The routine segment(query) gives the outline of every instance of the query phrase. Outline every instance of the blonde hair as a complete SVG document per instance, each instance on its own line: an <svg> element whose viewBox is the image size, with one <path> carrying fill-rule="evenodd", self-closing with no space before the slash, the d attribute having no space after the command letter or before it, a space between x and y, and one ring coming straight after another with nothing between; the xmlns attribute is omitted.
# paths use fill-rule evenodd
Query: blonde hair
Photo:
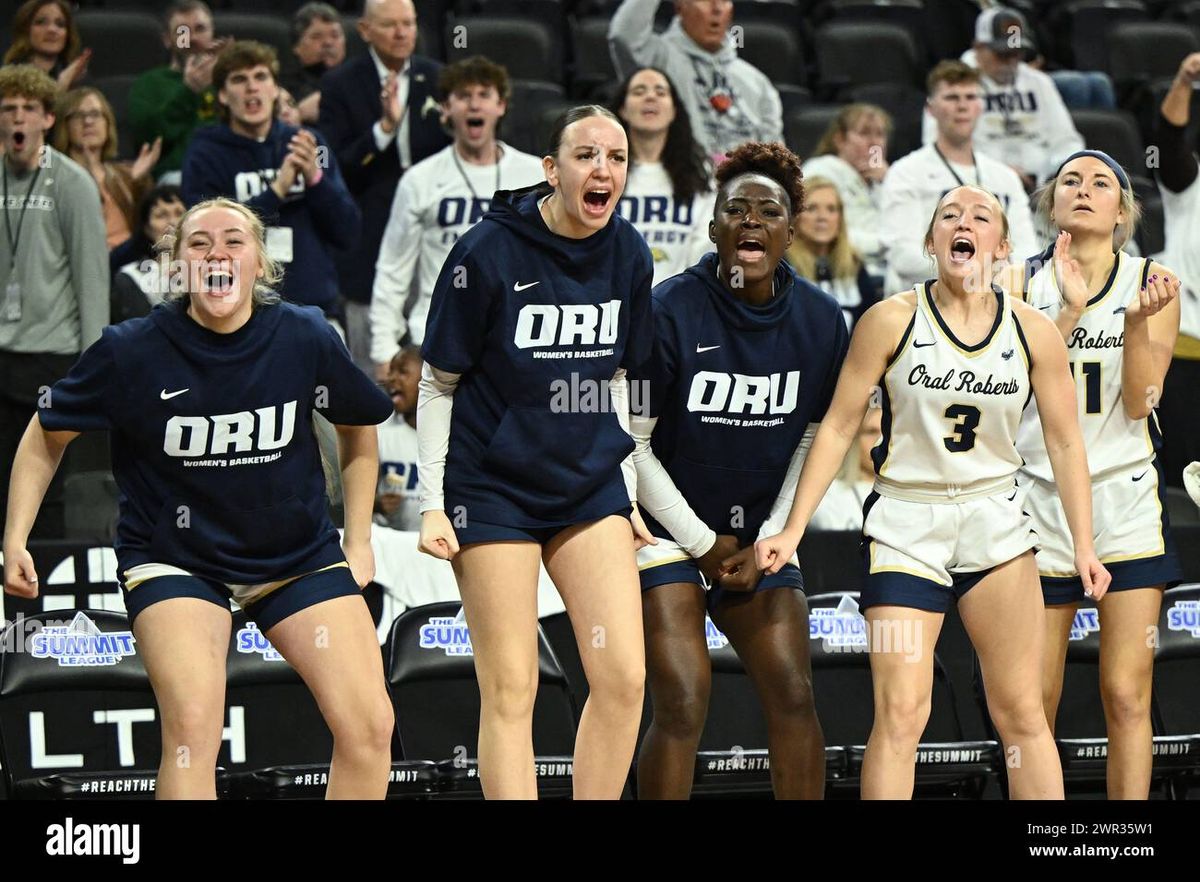
<svg viewBox="0 0 1200 882"><path fill-rule="evenodd" d="M885 137L890 138L894 128L891 116L888 112L879 106L867 103L852 103L845 106L830 123L820 140L812 152L811 157L826 155L836 155L838 150L835 139L838 134L844 138L863 120L869 118L877 118L882 122L885 132Z"/></svg>
<svg viewBox="0 0 1200 882"><path fill-rule="evenodd" d="M1113 252L1121 250L1134 235L1142 217L1142 207L1131 189L1121 187L1119 179L1120 197L1119 210L1125 214L1126 219L1125 223L1115 225L1113 233ZM1061 229L1052 218L1055 194L1058 178L1062 173L1061 169L1056 176L1047 180L1035 193L1037 214L1050 229L1057 230Z"/></svg>
<svg viewBox="0 0 1200 882"><path fill-rule="evenodd" d="M835 184L830 180L819 176L805 179L805 203L817 190L828 189L833 191L838 208L839 215L837 232L828 259L834 278L855 278L864 261L852 244L848 235L843 202ZM800 232L800 223L797 219L795 237L785 257L800 277L812 280L816 279L818 255L807 243Z"/></svg>
<svg viewBox="0 0 1200 882"><path fill-rule="evenodd" d="M1009 241L1010 231L1008 219L1002 204L996 194L985 188L975 185L968 184L956 187L946 193L939 199L931 216L923 241L923 246L926 254L932 257L932 235L934 226L946 196L958 189L969 189L983 193L991 198L1000 214L1002 235L1001 242Z"/></svg>
<svg viewBox="0 0 1200 882"><path fill-rule="evenodd" d="M268 255L265 242L265 228L260 218L247 206L226 197L215 197L198 203L185 211L176 228L166 235L174 237L170 249L171 265L178 265L183 240L182 232L188 220L196 214L209 209L220 208L230 210L241 215L245 220L256 243L258 264L264 274L255 280L252 295L253 306L257 307L277 303L281 299L274 289L282 279L282 266ZM187 290L177 291L172 288L167 299L183 300L191 295Z"/></svg>

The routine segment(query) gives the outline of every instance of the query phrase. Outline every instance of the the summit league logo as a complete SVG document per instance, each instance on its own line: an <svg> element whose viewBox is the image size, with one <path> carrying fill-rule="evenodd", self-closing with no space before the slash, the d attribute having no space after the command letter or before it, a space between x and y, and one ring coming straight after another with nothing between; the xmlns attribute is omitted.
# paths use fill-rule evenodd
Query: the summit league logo
<svg viewBox="0 0 1200 882"><path fill-rule="evenodd" d="M472 656L473 654L469 631L466 623L464 610L460 608L459 612L453 617L433 617L419 630L419 647L428 650L442 649L447 656Z"/></svg>
<svg viewBox="0 0 1200 882"><path fill-rule="evenodd" d="M1200 639L1200 600L1181 600L1175 602L1167 611L1167 624L1169 630L1189 632L1193 638Z"/></svg>
<svg viewBox="0 0 1200 882"><path fill-rule="evenodd" d="M249 622L237 632L236 648L239 653L248 654L259 654L267 661L284 661L283 657L264 634L260 631L257 624L253 622Z"/></svg>
<svg viewBox="0 0 1200 882"><path fill-rule="evenodd" d="M867 647L866 623L854 598L849 595L844 595L836 608L830 607L819 607L810 610L809 622L810 630L810 640L824 640L826 652L836 647L856 651L865 651Z"/></svg>
<svg viewBox="0 0 1200 882"><path fill-rule="evenodd" d="M129 631L103 632L82 612L78 612L69 626L47 626L32 637L30 643L33 658L55 658L60 666L115 666L124 658L135 654L133 633Z"/></svg>
<svg viewBox="0 0 1200 882"><path fill-rule="evenodd" d="M1098 609L1094 607L1077 609L1068 638L1072 641L1084 640L1091 633L1099 633L1100 627Z"/></svg>

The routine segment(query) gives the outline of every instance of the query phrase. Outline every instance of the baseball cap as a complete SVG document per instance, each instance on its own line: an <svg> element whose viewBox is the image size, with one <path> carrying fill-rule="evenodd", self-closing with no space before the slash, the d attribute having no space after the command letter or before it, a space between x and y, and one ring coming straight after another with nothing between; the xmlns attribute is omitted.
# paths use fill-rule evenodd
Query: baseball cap
<svg viewBox="0 0 1200 882"><path fill-rule="evenodd" d="M975 42L985 44L994 51L1003 53L1018 50L1026 54L1032 54L1036 49L1033 34L1024 16L1016 10L1008 7L994 7L983 11L976 19L975 34Z"/></svg>

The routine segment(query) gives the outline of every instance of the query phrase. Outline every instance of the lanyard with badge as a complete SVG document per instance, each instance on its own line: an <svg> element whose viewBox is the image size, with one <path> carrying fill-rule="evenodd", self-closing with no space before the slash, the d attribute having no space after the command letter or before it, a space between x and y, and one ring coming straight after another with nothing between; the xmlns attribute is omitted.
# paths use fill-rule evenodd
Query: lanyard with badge
<svg viewBox="0 0 1200 882"><path fill-rule="evenodd" d="M965 186L966 184L958 174L950 162L946 158L935 143L932 146L936 153L959 186ZM974 170L975 181L974 186L983 187L978 165L973 149L972 150L972 163Z"/></svg>
<svg viewBox="0 0 1200 882"><path fill-rule="evenodd" d="M10 250L10 267L9 278L5 288L4 300L0 315L4 322L18 322L21 318L21 289L17 274L17 250L24 221L29 202L41 172L40 163L33 176L21 208L15 233L12 229L9 213L8 198L8 184L7 163L0 158L0 165L3 165L3 193L5 226L7 239Z"/></svg>

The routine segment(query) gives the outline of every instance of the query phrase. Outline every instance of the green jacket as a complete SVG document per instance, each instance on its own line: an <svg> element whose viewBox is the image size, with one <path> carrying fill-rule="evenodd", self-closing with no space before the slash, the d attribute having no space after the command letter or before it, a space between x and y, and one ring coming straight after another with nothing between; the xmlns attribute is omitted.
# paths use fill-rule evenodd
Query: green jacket
<svg viewBox="0 0 1200 882"><path fill-rule="evenodd" d="M182 72L165 66L150 70L138 77L131 87L129 98L129 115L138 147L144 143L151 143L160 135L163 140L161 157L153 172L155 178L161 177L165 172L181 170L184 156L194 128L216 121L216 99L211 87L199 96L190 90L184 82Z"/></svg>

